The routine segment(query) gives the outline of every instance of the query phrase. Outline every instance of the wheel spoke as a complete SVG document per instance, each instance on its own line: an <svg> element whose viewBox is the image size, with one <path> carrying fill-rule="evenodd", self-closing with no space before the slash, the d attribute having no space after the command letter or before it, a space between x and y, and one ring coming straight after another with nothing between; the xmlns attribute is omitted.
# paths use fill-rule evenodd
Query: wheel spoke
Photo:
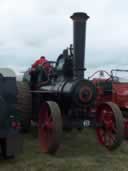
<svg viewBox="0 0 128 171"><path fill-rule="evenodd" d="M103 128L98 128L97 133L99 140L101 144L104 144L104 139L105 133Z"/></svg>
<svg viewBox="0 0 128 171"><path fill-rule="evenodd" d="M105 145L109 147L112 146L115 140L115 138L113 134L111 133L113 132L107 131L106 130L105 137Z"/></svg>
<svg viewBox="0 0 128 171"><path fill-rule="evenodd" d="M113 133L117 133L117 130L115 125L113 123L112 128Z"/></svg>
<svg viewBox="0 0 128 171"><path fill-rule="evenodd" d="M103 129L102 132L101 136L103 144L105 143L105 133Z"/></svg>

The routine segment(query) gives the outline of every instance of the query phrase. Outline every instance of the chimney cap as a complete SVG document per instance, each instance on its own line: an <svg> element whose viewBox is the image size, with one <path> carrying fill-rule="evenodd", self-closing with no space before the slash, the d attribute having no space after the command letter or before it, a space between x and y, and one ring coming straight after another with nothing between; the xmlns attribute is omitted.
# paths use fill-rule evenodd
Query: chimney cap
<svg viewBox="0 0 128 171"><path fill-rule="evenodd" d="M86 13L82 12L77 12L73 13L73 15L71 17L71 19L79 21L83 20L82 21L88 20L86 19L90 18Z"/></svg>

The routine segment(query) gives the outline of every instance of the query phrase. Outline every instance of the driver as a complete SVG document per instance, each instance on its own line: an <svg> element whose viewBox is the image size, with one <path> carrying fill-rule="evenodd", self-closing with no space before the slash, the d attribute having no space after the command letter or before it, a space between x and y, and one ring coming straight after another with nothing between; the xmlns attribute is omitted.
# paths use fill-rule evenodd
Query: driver
<svg viewBox="0 0 128 171"><path fill-rule="evenodd" d="M48 62L48 60L44 57L46 56L42 56L32 64L32 70L34 70L38 68L36 67L42 66L44 66L42 67L46 70L47 74L51 68L51 66Z"/></svg>
<svg viewBox="0 0 128 171"><path fill-rule="evenodd" d="M31 83L31 88L34 89L38 86L36 85L41 83L42 80L44 84L46 82L47 84L49 77L49 75L52 69L52 67L48 61L44 56L41 56L40 58L35 61L32 65L30 72L31 79L30 83L31 81L30 85ZM39 79L39 78L41 78L40 82Z"/></svg>

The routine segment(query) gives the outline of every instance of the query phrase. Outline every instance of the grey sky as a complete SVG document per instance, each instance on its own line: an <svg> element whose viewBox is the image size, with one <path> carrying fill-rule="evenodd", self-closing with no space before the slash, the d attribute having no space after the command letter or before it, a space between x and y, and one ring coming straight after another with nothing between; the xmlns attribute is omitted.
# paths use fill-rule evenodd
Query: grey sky
<svg viewBox="0 0 128 171"><path fill-rule="evenodd" d="M127 21L128 13L127 6L128 8L128 0L74 0L31 0L0 0L0 19L1 23L0 28L0 66L10 66L18 71L25 67L29 66L35 59L42 55L44 55L51 60L56 59L63 49L69 45L72 41L72 21L68 18L73 12L80 11L86 12L90 17L87 24L86 63L86 67L91 70L95 70L98 66L98 68L104 67L108 68L115 67L127 67L128 63L128 25Z"/></svg>

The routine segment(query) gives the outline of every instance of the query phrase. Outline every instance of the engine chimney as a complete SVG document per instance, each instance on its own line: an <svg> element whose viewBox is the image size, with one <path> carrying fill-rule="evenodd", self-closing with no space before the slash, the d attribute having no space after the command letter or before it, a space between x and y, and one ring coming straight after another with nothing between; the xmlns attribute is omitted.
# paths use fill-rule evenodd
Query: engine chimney
<svg viewBox="0 0 128 171"><path fill-rule="evenodd" d="M86 22L89 17L86 13L78 12L76 13L74 13L71 17L71 18L73 21L73 26L74 24L73 28L74 32L73 30L73 46L74 50L73 63L73 67L74 77L82 79L84 78L84 66L85 50L85 44L86 28Z"/></svg>

